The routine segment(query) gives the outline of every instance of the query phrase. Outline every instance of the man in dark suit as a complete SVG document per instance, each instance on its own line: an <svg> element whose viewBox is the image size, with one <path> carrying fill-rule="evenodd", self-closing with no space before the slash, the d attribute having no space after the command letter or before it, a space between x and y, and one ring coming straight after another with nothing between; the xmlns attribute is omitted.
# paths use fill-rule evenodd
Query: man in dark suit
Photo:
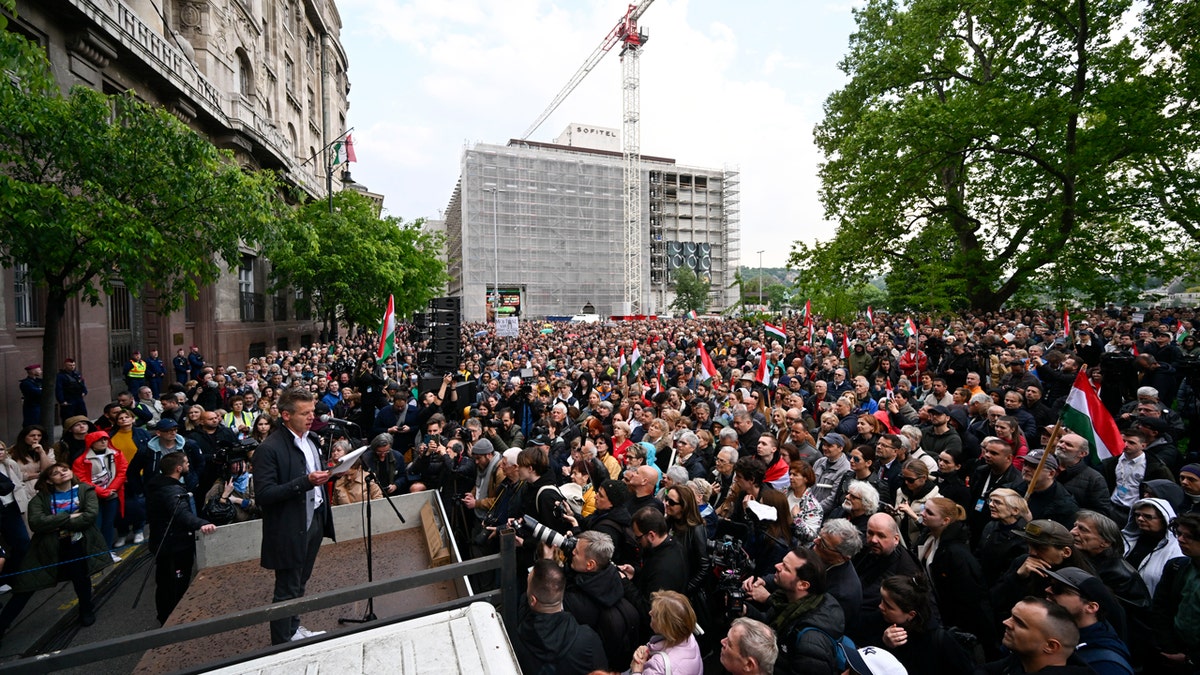
<svg viewBox="0 0 1200 675"><path fill-rule="evenodd" d="M334 538L332 515L322 487L331 477L319 452L319 439L309 431L315 416L315 399L306 389L289 388L280 395L278 405L283 423L267 437L256 451L253 457L256 495L263 516L261 566L275 570L274 602L303 597L323 537ZM298 615L272 621L270 626L271 644L279 644L320 634L301 627Z"/></svg>

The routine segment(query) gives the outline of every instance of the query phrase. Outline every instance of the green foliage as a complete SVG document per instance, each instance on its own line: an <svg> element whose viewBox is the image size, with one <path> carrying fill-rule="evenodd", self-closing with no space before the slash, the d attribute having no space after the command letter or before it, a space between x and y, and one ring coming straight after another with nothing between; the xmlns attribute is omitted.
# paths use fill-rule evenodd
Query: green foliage
<svg viewBox="0 0 1200 675"><path fill-rule="evenodd" d="M708 295L710 286L709 282L699 277L690 269L681 267L676 269L673 275L676 295L674 302L670 305L670 309L682 313L694 310L700 313L706 312L708 307Z"/></svg>
<svg viewBox="0 0 1200 675"><path fill-rule="evenodd" d="M1178 257L1200 239L1200 207L1194 198L1200 179L1194 148L1199 140L1200 54L1187 26L1195 26L1196 4L1156 0L1136 9L1129 0L1071 0L1067 5L1011 0L983 3L966 0L871 0L855 13L859 28L841 65L851 82L830 96L815 137L828 159L821 168L822 196L829 217L841 222L834 240L814 245L796 244L788 264L819 285L849 285L884 274L888 281L888 303L895 309L939 311L964 308L995 309L1029 286L1060 293L1103 294L1104 279L1136 280L1151 259L1156 273L1170 277L1181 265Z"/></svg>
<svg viewBox="0 0 1200 675"><path fill-rule="evenodd" d="M119 279L136 295L146 288L157 290L160 310L177 308L185 295L195 295L199 285L214 282L222 272L221 259L231 266L240 260L242 244L250 246L268 238L274 224L287 215L274 175L242 171L229 152L220 151L165 111L126 95L108 96L87 88L75 88L64 98L53 85L44 56L15 36L0 31L0 56L12 77L0 77L0 214L0 265L25 264L31 281L44 287L46 298L42 360L48 368L57 363L58 328L69 300L78 297L95 305ZM46 388L43 395L43 424L50 428L54 418L53 388Z"/></svg>
<svg viewBox="0 0 1200 675"><path fill-rule="evenodd" d="M272 272L276 286L288 285L301 290L314 302L318 316L337 314L349 325L374 326L380 319L389 294L394 294L396 315L405 316L423 307L442 290L447 279L444 263L437 256L442 247L442 237L421 231L421 220L407 223L395 217L378 217L371 201L352 190L334 194L332 215L325 200L313 201L301 207L295 221L265 251L272 264Z"/></svg>
<svg viewBox="0 0 1200 675"><path fill-rule="evenodd" d="M107 96L87 88L75 88L68 97L35 95L3 83L0 95L0 162L7 168L0 175L0 260L4 264L25 263L34 282L46 285L51 304L47 312L61 311L67 299L77 295L94 304L118 277L136 294L144 285L158 290L163 309L177 308L184 294L195 295L198 284L213 282L220 274L217 257L232 265L240 259L240 242L251 244L265 238L282 211L274 178L269 174L244 172L231 159L166 112L125 95Z"/></svg>

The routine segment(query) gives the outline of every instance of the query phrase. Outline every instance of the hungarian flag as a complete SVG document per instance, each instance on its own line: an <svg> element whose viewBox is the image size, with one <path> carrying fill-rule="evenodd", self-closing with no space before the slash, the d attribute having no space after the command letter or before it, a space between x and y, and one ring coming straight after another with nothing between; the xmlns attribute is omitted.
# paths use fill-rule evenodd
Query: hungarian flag
<svg viewBox="0 0 1200 675"><path fill-rule="evenodd" d="M1191 331L1185 329L1182 321L1177 322L1177 329L1175 335L1175 341L1178 343L1182 343L1190 334L1191 336Z"/></svg>
<svg viewBox="0 0 1200 675"><path fill-rule="evenodd" d="M916 326L911 317L907 317L903 330L904 335L909 338L913 338L917 336L918 332Z"/></svg>
<svg viewBox="0 0 1200 675"><path fill-rule="evenodd" d="M771 385L771 377L772 373L768 367L768 353L764 351L761 356L755 378L756 381L762 384L769 389Z"/></svg>
<svg viewBox="0 0 1200 675"><path fill-rule="evenodd" d="M356 162L357 160L351 136L347 134L344 140L335 142L333 146L333 158L332 165L335 166L349 162Z"/></svg>
<svg viewBox="0 0 1200 675"><path fill-rule="evenodd" d="M698 314L695 310L691 310L685 315L687 319L691 319L693 320L698 318Z"/></svg>
<svg viewBox="0 0 1200 675"><path fill-rule="evenodd" d="M768 341L773 340L781 345L785 344L787 340L785 330L764 321L765 334Z"/></svg>
<svg viewBox="0 0 1200 675"><path fill-rule="evenodd" d="M395 349L395 329L394 296L390 294L387 306L380 328L380 340L376 352L376 357L377 361L385 360L393 354Z"/></svg>
<svg viewBox="0 0 1200 675"><path fill-rule="evenodd" d="M703 342L699 342L697 348L697 354L699 359L700 371L698 380L702 383L707 383L717 377L719 373L715 365L711 359Z"/></svg>
<svg viewBox="0 0 1200 675"><path fill-rule="evenodd" d="M623 346L619 352L619 357L617 373L619 378L623 376L628 365L625 353Z"/></svg>
<svg viewBox="0 0 1200 675"><path fill-rule="evenodd" d="M638 344L635 342L632 349L629 366L630 370L630 376L636 377L642 365L643 361L642 356L639 350Z"/></svg>
<svg viewBox="0 0 1200 675"><path fill-rule="evenodd" d="M1064 307L1062 319L1063 331L1065 337L1069 337L1071 333L1071 328L1069 310L1065 307Z"/></svg>
<svg viewBox="0 0 1200 675"><path fill-rule="evenodd" d="M872 327L874 323L874 318L872 309L869 305L866 311L866 316L869 323Z"/></svg>
<svg viewBox="0 0 1200 675"><path fill-rule="evenodd" d="M824 340L825 344L833 351L836 346L833 329L831 325L828 325L825 330L826 332Z"/></svg>
<svg viewBox="0 0 1200 675"><path fill-rule="evenodd" d="M656 393L661 393L667 390L667 385L665 379L665 358L660 360L655 380L656 388Z"/></svg>
<svg viewBox="0 0 1200 675"><path fill-rule="evenodd" d="M839 358L844 359L848 358L850 351L850 345L847 333L843 333L842 338L840 351Z"/></svg>
<svg viewBox="0 0 1200 675"><path fill-rule="evenodd" d="M1112 416L1104 406L1091 386L1085 370L1081 369L1077 375L1062 412L1062 425L1087 439L1089 443L1091 462L1095 465L1108 458L1120 455L1123 450L1123 439Z"/></svg>
<svg viewBox="0 0 1200 675"><path fill-rule="evenodd" d="M811 325L812 318L811 301L810 299L806 300L806 304L803 310L802 318L803 322L803 325L807 326Z"/></svg>

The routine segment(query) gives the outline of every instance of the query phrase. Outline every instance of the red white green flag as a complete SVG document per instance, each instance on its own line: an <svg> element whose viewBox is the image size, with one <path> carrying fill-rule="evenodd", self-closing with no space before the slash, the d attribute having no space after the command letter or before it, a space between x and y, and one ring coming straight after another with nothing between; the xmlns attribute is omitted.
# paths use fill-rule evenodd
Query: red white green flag
<svg viewBox="0 0 1200 675"><path fill-rule="evenodd" d="M377 347L376 356L377 361L385 360L393 354L395 349L395 329L394 296L390 294L387 306L380 328L380 340Z"/></svg>
<svg viewBox="0 0 1200 675"><path fill-rule="evenodd" d="M843 332L840 351L839 358L842 359L847 359L850 353L850 346L848 336L849 335Z"/></svg>
<svg viewBox="0 0 1200 675"><path fill-rule="evenodd" d="M802 317L803 324L808 327L811 323L812 319L811 299L806 300L806 304L803 310Z"/></svg>
<svg viewBox="0 0 1200 675"><path fill-rule="evenodd" d="M869 324L873 326L874 324L874 318L872 309L869 305L866 311L866 316Z"/></svg>
<svg viewBox="0 0 1200 675"><path fill-rule="evenodd" d="M1065 337L1069 337L1071 333L1071 327L1069 310L1065 307L1064 307L1062 319L1063 333Z"/></svg>
<svg viewBox="0 0 1200 675"><path fill-rule="evenodd" d="M700 342L697 347L697 353L700 363L699 381L702 383L707 383L719 376L719 373L714 363L711 359L703 342Z"/></svg>
<svg viewBox="0 0 1200 675"><path fill-rule="evenodd" d="M698 318L698 314L695 310L691 310L685 315L687 319L689 319L694 320Z"/></svg>
<svg viewBox="0 0 1200 675"><path fill-rule="evenodd" d="M344 140L335 142L333 146L333 158L332 165L336 166L350 162L356 162L357 160L351 136L347 134Z"/></svg>
<svg viewBox="0 0 1200 675"><path fill-rule="evenodd" d="M768 368L769 355L765 350L760 357L758 368L756 373L755 380L760 383L765 387L770 389L771 383L772 369Z"/></svg>
<svg viewBox="0 0 1200 675"><path fill-rule="evenodd" d="M787 339L785 329L778 327L764 321L765 334L768 341L773 340L781 345L785 344Z"/></svg>
<svg viewBox="0 0 1200 675"><path fill-rule="evenodd" d="M911 317L907 317L903 330L905 336L909 338L917 337L918 332L916 326Z"/></svg>
<svg viewBox="0 0 1200 675"><path fill-rule="evenodd" d="M624 376L625 371L628 366L625 351L623 347L621 347L619 353L618 367L617 371L618 377Z"/></svg>
<svg viewBox="0 0 1200 675"><path fill-rule="evenodd" d="M1088 440L1089 444L1091 461L1095 465L1107 458L1120 455L1123 450L1124 441L1112 416L1103 405L1089 381L1085 369L1081 369L1077 375L1062 412L1062 425Z"/></svg>
<svg viewBox="0 0 1200 675"><path fill-rule="evenodd" d="M1177 325L1177 329L1175 335L1175 341L1178 343L1182 343L1190 334L1191 336L1191 331L1185 328L1183 322L1179 321Z"/></svg>
<svg viewBox="0 0 1200 675"><path fill-rule="evenodd" d="M643 359L636 341L633 346L630 358L630 376L636 377L643 363Z"/></svg>

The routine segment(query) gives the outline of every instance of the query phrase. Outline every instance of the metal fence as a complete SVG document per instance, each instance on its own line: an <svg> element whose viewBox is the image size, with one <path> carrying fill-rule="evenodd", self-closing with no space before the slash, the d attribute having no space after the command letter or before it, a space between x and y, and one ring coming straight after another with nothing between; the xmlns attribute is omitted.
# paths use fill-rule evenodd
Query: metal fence
<svg viewBox="0 0 1200 675"><path fill-rule="evenodd" d="M420 571L406 576L367 583L244 610L222 616L115 638L3 664L0 670L13 675L39 675L67 668L87 666L104 673L103 661L133 653L141 652L303 613L352 603L401 591L498 569L501 573L501 588L423 608L402 615L368 622L359 628L332 632L305 642L309 644L464 606L477 601L499 601L503 620L510 635L516 626L519 597L515 553L515 534L511 529L501 533L501 553ZM188 670L200 672L284 651L294 645L278 645L244 654L218 664L204 664Z"/></svg>

